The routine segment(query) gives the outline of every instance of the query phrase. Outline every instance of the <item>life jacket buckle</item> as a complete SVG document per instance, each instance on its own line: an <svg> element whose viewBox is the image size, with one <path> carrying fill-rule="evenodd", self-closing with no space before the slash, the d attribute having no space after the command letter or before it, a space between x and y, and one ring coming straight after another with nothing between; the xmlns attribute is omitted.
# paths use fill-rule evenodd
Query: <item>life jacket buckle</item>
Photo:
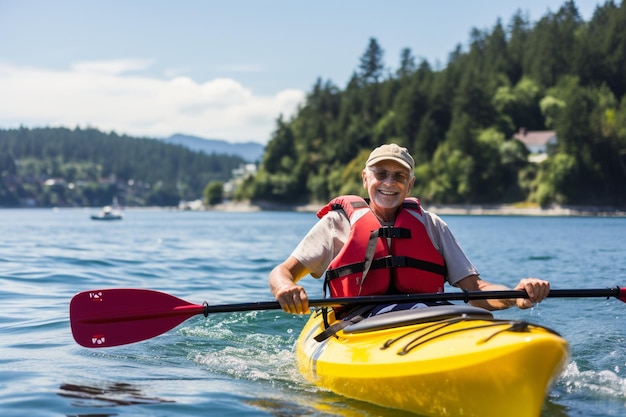
<svg viewBox="0 0 626 417"><path fill-rule="evenodd" d="M407 256L397 256L389 255L382 258L377 259L374 263L377 269L382 267L386 268L407 267L410 263Z"/></svg>
<svg viewBox="0 0 626 417"><path fill-rule="evenodd" d="M381 259L382 263L383 263L385 268L391 268L395 266L394 257L391 255L389 255Z"/></svg>

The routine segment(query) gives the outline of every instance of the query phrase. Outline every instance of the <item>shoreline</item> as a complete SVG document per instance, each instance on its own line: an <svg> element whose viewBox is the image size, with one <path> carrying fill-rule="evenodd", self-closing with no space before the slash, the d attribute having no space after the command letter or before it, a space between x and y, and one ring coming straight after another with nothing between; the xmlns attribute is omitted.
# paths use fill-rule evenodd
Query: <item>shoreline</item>
<svg viewBox="0 0 626 417"><path fill-rule="evenodd" d="M534 207L520 207L513 205L495 205L441 206L434 205L425 208L429 211L437 214L448 215L474 215L495 216L499 215L512 216L577 217L626 217L626 211L622 209L604 207L582 206L552 206L548 208Z"/></svg>
<svg viewBox="0 0 626 417"><path fill-rule="evenodd" d="M626 217L626 208L622 207L592 206L560 206L556 205L546 208L535 206L523 206L511 204L465 205L425 205L424 210L440 215L502 216L555 217L609 217L613 218ZM196 202L192 204L188 204L177 206L155 206L137 207L133 206L123 207L124 211L152 210L157 211L205 211L228 212L269 212L273 211L292 212L315 213L324 205L322 204L291 205L270 203L228 202L212 206L207 206ZM40 210L81 210L86 211L99 210L99 207L0 207L0 211L5 210L35 209Z"/></svg>
<svg viewBox="0 0 626 417"><path fill-rule="evenodd" d="M626 208L621 208L594 206L552 206L547 208L535 207L521 207L516 205L502 204L478 205L424 205L425 210L438 215L465 215L488 216L534 216L589 217L626 217ZM279 211L308 212L315 213L324 205L309 204L305 205L285 205L269 203L256 204L228 202L211 207L206 207L202 210L213 211L246 212L265 211Z"/></svg>

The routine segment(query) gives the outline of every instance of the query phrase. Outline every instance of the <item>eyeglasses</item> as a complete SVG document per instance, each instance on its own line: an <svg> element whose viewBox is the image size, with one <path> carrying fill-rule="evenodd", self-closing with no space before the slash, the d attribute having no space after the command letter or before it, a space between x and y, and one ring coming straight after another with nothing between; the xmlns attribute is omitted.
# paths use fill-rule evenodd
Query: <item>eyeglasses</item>
<svg viewBox="0 0 626 417"><path fill-rule="evenodd" d="M391 175L392 180L398 183L405 184L409 181L410 175L404 172L393 172L385 170L380 170L369 168L367 169L372 172L378 181L385 181Z"/></svg>

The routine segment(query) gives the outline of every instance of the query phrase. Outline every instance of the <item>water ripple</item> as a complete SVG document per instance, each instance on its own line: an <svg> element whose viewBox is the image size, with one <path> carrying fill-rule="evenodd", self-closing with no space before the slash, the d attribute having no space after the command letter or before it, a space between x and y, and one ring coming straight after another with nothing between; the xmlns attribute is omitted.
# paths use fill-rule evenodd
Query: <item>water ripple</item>
<svg viewBox="0 0 626 417"><path fill-rule="evenodd" d="M293 346L306 317L289 315L279 311L223 313L192 317L171 331L139 343L107 349L84 349L72 340L68 307L71 298L76 292L101 288L146 288L163 291L193 303L225 304L272 300L266 281L272 268L288 256L303 235L316 221L315 215L304 213L246 213L130 211L122 222L108 225L91 221L87 210L4 210L0 230L0 334L0 414L38 416L79 415L106 415L187 417L200 415L243 416L291 415L369 417L399 417L402 413L343 398L307 383L296 370ZM626 247L624 219L519 218L452 216L445 219L485 279L513 286L523 275L550 278L553 288L589 288L626 285ZM614 299L550 299L533 309L498 312L499 317L527 320L553 328L569 340L573 360L551 392L541 417L601 417L623 415L625 405L626 337L623 326L624 304ZM321 281L307 278L300 281L311 297L321 297Z"/></svg>

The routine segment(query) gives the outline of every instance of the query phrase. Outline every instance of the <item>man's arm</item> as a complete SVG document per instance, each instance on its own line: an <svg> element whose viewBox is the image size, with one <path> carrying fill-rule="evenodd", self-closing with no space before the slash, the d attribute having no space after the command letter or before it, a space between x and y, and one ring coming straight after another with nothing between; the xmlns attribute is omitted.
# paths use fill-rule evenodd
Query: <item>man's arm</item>
<svg viewBox="0 0 626 417"><path fill-rule="evenodd" d="M299 280L310 272L305 266L294 257L290 256L282 263L276 266L269 274L269 286L272 293L285 312L296 314L302 314L309 313L309 303L307 294L303 287L296 284Z"/></svg>
<svg viewBox="0 0 626 417"><path fill-rule="evenodd" d="M521 309L527 309L546 298L550 290L550 285L548 281L535 278L523 278L514 289L517 290L524 290L529 294L529 299L506 299L484 300L471 300L470 303L475 306L484 308L490 310L497 310L509 308L516 305ZM456 285L460 288L467 291L484 291L505 290L510 289L502 285L493 284L481 279L476 275L470 275L459 281Z"/></svg>

